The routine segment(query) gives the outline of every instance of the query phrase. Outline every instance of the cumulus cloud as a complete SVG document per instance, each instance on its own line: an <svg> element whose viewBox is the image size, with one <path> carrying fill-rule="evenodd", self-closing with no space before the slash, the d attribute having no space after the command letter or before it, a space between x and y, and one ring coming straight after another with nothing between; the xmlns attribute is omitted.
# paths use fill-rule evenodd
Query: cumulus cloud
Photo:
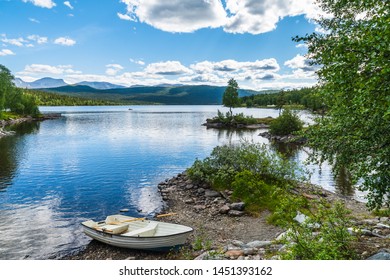
<svg viewBox="0 0 390 280"><path fill-rule="evenodd" d="M164 61L151 63L144 66L142 70L131 72L124 72L124 67L119 64L113 63L105 65L105 72L101 75L83 73L74 69L72 65L56 65L36 64L26 65L25 70L16 74L31 79L49 76L62 78L68 82L75 83L82 81L103 81L127 86L138 85L179 84L198 85L203 84L210 85L225 86L230 78L236 79L241 88L248 88L258 90L267 89L298 88L304 86L311 86L316 83L315 66L310 65L310 63L303 55L298 55L283 63L283 73L281 67L275 58L271 58L253 61L238 61L231 59L216 61L202 61L188 65L184 65L179 61ZM136 64L137 60L129 59ZM4 50L0 52L4 54Z"/></svg>
<svg viewBox="0 0 390 280"><path fill-rule="evenodd" d="M299 54L292 58L294 59L288 60L283 64L286 66L293 69L299 69L305 72L309 72L314 71L318 68L314 65L312 65L310 60L303 56Z"/></svg>
<svg viewBox="0 0 390 280"><path fill-rule="evenodd" d="M282 19L289 16L305 15L309 19L316 18L319 14L323 15L323 12L319 9L314 0L225 0L225 7L221 0L173 0L169 1L149 0L120 0L127 6L127 10L126 14L118 13L118 17L124 20L138 21L146 23L160 30L171 32L192 32L204 28L215 28L222 27L226 32L233 33L247 33L258 34L268 32L273 30L277 27L277 23Z"/></svg>
<svg viewBox="0 0 390 280"><path fill-rule="evenodd" d="M56 4L51 0L23 0L24 3L30 2L34 5L39 7L46 8L50 9L56 6Z"/></svg>
<svg viewBox="0 0 390 280"><path fill-rule="evenodd" d="M0 56L2 56L15 55L15 53L11 50L7 49L4 49L0 50Z"/></svg>
<svg viewBox="0 0 390 280"><path fill-rule="evenodd" d="M136 21L136 18L131 16L132 15L127 14L123 14L118 12L117 15L120 19L125 20L132 21Z"/></svg>
<svg viewBox="0 0 390 280"><path fill-rule="evenodd" d="M68 37L60 37L54 40L55 45L56 44L66 46L72 46L76 44L76 41Z"/></svg>
<svg viewBox="0 0 390 280"><path fill-rule="evenodd" d="M22 72L18 72L17 74L22 75L27 75L34 76L42 74L47 75L52 75L56 76L57 75L69 74L82 73L79 71L74 70L72 65L60 65L54 66L43 64L32 64L30 65L26 65L23 71Z"/></svg>
<svg viewBox="0 0 390 280"><path fill-rule="evenodd" d="M34 41L39 44L44 44L48 42L48 38L47 37L43 37L38 35L31 35L26 38L30 40L30 41Z"/></svg>
<svg viewBox="0 0 390 280"><path fill-rule="evenodd" d="M130 62L137 64L142 66L146 64L145 63L143 60L140 60L130 59Z"/></svg>
<svg viewBox="0 0 390 280"><path fill-rule="evenodd" d="M64 4L64 5L73 10L74 8L70 2L68 1L66 1L62 3Z"/></svg>
<svg viewBox="0 0 390 280"><path fill-rule="evenodd" d="M191 70L184 66L178 61L164 61L166 62L162 62L152 63L147 66L145 70L148 74L149 73L160 75L180 75L185 74L191 72Z"/></svg>
<svg viewBox="0 0 390 280"><path fill-rule="evenodd" d="M110 64L106 65L106 74L112 76L114 76L118 74L118 72L122 71L124 69L123 66L122 66L118 64Z"/></svg>
<svg viewBox="0 0 390 280"><path fill-rule="evenodd" d="M0 41L4 43L6 44L4 45L12 45L20 47L24 46L24 43L26 43L26 41L25 39L21 37L17 38L12 38L14 39L6 38L8 37L4 34L2 34L1 37Z"/></svg>
<svg viewBox="0 0 390 280"><path fill-rule="evenodd" d="M169 1L151 0L120 0L127 5L127 11L126 16L122 14L117 16L123 19L132 20L139 20L140 22L144 22L160 30L171 32L192 32L199 29L206 28L214 28L222 26L226 20L226 12L220 0L200 0L196 1L192 0L173 0Z"/></svg>

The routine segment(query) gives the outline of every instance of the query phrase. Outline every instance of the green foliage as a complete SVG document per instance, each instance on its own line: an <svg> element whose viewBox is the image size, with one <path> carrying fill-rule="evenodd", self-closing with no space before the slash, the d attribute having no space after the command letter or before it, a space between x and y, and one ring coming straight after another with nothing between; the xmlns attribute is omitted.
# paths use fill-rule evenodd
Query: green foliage
<svg viewBox="0 0 390 280"><path fill-rule="evenodd" d="M286 160L278 153L270 151L265 145L254 143L242 142L238 145L227 145L215 147L210 156L202 160L196 160L193 165L188 170L188 174L193 181L207 182L216 188L222 188L229 189L236 175L243 171L249 171L257 176L269 184L276 184L283 186L298 180L305 180L302 170L294 163Z"/></svg>
<svg viewBox="0 0 390 280"><path fill-rule="evenodd" d="M374 0L367 1L357 0L346 1L320 0L320 6L335 17L318 19L317 23L328 32L311 34L302 38L296 38L296 41L304 41L308 45L309 57L313 64L318 64L322 67L318 72L321 87L319 93L329 107L327 117L318 119L317 124L308 131L309 142L316 151L312 158L313 160L328 161L334 164L336 171L345 166L351 174L354 183L361 182L360 188L368 193L368 206L372 209L384 206L390 207L390 121L389 116L390 100L389 96L390 88L390 24L390 1ZM360 14L365 14L365 17L356 17Z"/></svg>
<svg viewBox="0 0 390 280"><path fill-rule="evenodd" d="M278 92L270 93L265 93L248 96L244 96L239 100L248 107L258 107L275 106L275 108L288 108L300 106L311 110L315 112L323 112L326 108L325 103L315 88L301 88L303 89L283 90Z"/></svg>
<svg viewBox="0 0 390 280"><path fill-rule="evenodd" d="M35 97L36 101L39 106L92 106L115 105L119 105L123 104L114 101L110 101L97 99L91 99L78 97L59 94L47 92L39 90L34 90L28 89L30 90L24 90L27 94Z"/></svg>
<svg viewBox="0 0 390 280"><path fill-rule="evenodd" d="M276 194L280 193L278 186L266 183L258 176L247 170L246 170L236 174L234 180L232 183L233 194L233 198L235 198L245 202L247 211L254 213L267 209L272 211L275 207L278 202L274 198L279 196Z"/></svg>
<svg viewBox="0 0 390 280"><path fill-rule="evenodd" d="M253 116L245 116L243 113L233 114L229 111L225 113L221 112L218 109L217 116L212 119L207 119L208 124L209 123L219 123L223 124L227 126L234 126L238 124L248 125L251 124L257 124L258 120L257 119L252 117Z"/></svg>
<svg viewBox="0 0 390 280"><path fill-rule="evenodd" d="M297 260L337 260L356 259L356 254L353 249L353 244L357 239L347 231L351 225L351 221L348 216L349 212L345 208L342 203L338 202L332 208L328 209L320 204L318 212L307 219L304 223L299 225L295 224L291 224L291 229L287 234L284 242L287 246L287 251L281 255L282 259Z"/></svg>
<svg viewBox="0 0 390 280"><path fill-rule="evenodd" d="M4 110L9 110L14 113L22 115L28 115L35 116L39 114L39 111L37 106L35 97L32 96L25 93L20 89L14 86L13 81L13 77L8 69L4 66L0 64L0 117Z"/></svg>
<svg viewBox="0 0 390 280"><path fill-rule="evenodd" d="M222 100L222 104L227 107L229 107L230 113L232 116L232 108L238 107L240 105L240 101L238 95L238 83L232 78L228 81L228 85L224 92Z"/></svg>
<svg viewBox="0 0 390 280"><path fill-rule="evenodd" d="M223 190L228 189L233 190L233 197L246 203L246 210L254 214L266 209L276 213L272 218L272 222L276 224L283 220L290 219L289 212L293 207L294 212L301 207L306 207L305 201L300 201L291 194L289 190L297 180L305 180L303 173L296 165L282 158L279 154L272 152L263 145L244 142L239 145L221 146L214 148L210 156L201 161L197 159L194 163L187 171L188 176L195 182L205 182L211 185L215 189ZM287 200L291 201L290 208L285 205Z"/></svg>
<svg viewBox="0 0 390 280"><path fill-rule="evenodd" d="M274 135L288 135L301 130L303 127L303 122L300 120L298 114L288 109L284 109L281 115L273 121L270 125L270 127L269 132Z"/></svg>

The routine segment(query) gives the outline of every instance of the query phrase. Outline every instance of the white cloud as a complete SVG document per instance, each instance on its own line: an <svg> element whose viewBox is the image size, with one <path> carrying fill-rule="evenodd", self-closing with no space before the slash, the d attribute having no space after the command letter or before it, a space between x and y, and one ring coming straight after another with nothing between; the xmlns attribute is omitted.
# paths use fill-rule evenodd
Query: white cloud
<svg viewBox="0 0 390 280"><path fill-rule="evenodd" d="M151 0L120 0L127 5L127 18L124 14L118 15L121 19L132 20L139 20L140 22L144 22L158 29L170 32L191 32L203 28L214 28L222 26L226 20L226 12L220 0L202 0L198 1L190 0L173 0L169 1Z"/></svg>
<svg viewBox="0 0 390 280"><path fill-rule="evenodd" d="M7 49L4 49L0 50L0 56L2 56L15 55L15 53L11 50Z"/></svg>
<svg viewBox="0 0 390 280"><path fill-rule="evenodd" d="M64 5L73 10L74 8L70 2L68 1L66 1L62 3L64 4Z"/></svg>
<svg viewBox="0 0 390 280"><path fill-rule="evenodd" d="M293 69L299 69L305 72L315 71L317 68L316 66L312 65L310 60L303 56L299 54L290 60L288 60L283 64L286 66Z"/></svg>
<svg viewBox="0 0 390 280"><path fill-rule="evenodd" d="M106 74L112 76L114 76L118 74L118 72L119 72L124 69L123 66L122 66L118 64L110 64L106 65Z"/></svg>
<svg viewBox="0 0 390 280"><path fill-rule="evenodd" d="M40 23L40 21L34 18L29 18L29 22L30 21L34 23Z"/></svg>
<svg viewBox="0 0 390 280"><path fill-rule="evenodd" d="M118 12L117 15L120 19L125 20L132 21L136 21L136 18L131 16L128 14L123 14Z"/></svg>
<svg viewBox="0 0 390 280"><path fill-rule="evenodd" d="M140 60L130 59L130 62L137 64L142 66L146 64L145 63L143 60Z"/></svg>
<svg viewBox="0 0 390 280"><path fill-rule="evenodd" d="M311 65L304 56L298 55L284 62L283 73L279 64L275 58L271 58L253 61L238 61L231 59L216 61L202 61L189 65L184 65L179 61L166 61L151 63L147 65L140 71L128 72L124 72L124 67L119 64L113 63L105 65L105 73L99 75L95 74L83 73L74 69L72 65L57 65L35 64L27 65L23 71L17 73L19 77L34 78L40 78L49 76L61 78L68 82L73 83L84 81L89 81L108 82L127 86L138 85L179 84L186 84L190 85L199 84L225 86L230 78L236 79L241 88L248 88L257 90L268 89L296 88L315 85L317 78L315 73L316 67ZM137 60L129 59L135 63Z"/></svg>
<svg viewBox="0 0 390 280"><path fill-rule="evenodd" d="M60 65L54 66L42 64L32 64L30 65L26 65L23 71L17 73L20 75L34 76L42 74L49 75L58 75L69 74L80 73L82 72L73 70L73 66L71 65Z"/></svg>
<svg viewBox="0 0 390 280"><path fill-rule="evenodd" d="M76 44L76 41L70 38L66 37L60 37L56 39L55 39L54 43L57 44L67 46L72 46Z"/></svg>
<svg viewBox="0 0 390 280"><path fill-rule="evenodd" d="M274 30L281 19L290 16L304 15L309 19L315 18L320 14L324 14L312 0L225 0L225 8L221 0L173 0L169 1L149 0L120 0L127 5L127 10L126 14L118 13L118 17L124 20L138 21L146 23L160 30L171 32L192 32L204 28L215 28L222 27L226 32L233 33L247 33L258 34L268 32Z"/></svg>
<svg viewBox="0 0 390 280"><path fill-rule="evenodd" d="M24 3L30 2L34 5L39 7L46 8L50 9L56 6L56 4L51 0L23 0Z"/></svg>
<svg viewBox="0 0 390 280"><path fill-rule="evenodd" d="M47 37L43 37L38 35L31 35L26 38L30 40L30 41L34 41L39 44L44 44L48 42L48 38Z"/></svg>
<svg viewBox="0 0 390 280"><path fill-rule="evenodd" d="M159 75L180 75L188 73L192 72L191 71L191 70L184 66L178 61L166 61L164 62L152 63L148 65L145 69L145 73L146 72Z"/></svg>
<svg viewBox="0 0 390 280"><path fill-rule="evenodd" d="M20 37L18 38L11 39L7 38L5 34L1 34L3 35L0 37L2 37L1 42L3 42L3 43L12 45L20 47L24 46L24 44L26 41L26 40Z"/></svg>

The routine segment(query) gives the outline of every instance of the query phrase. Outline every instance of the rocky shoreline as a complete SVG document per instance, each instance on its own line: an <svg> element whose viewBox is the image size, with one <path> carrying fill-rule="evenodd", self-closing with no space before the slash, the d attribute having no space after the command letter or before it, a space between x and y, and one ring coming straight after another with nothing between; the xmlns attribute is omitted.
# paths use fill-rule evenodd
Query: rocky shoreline
<svg viewBox="0 0 390 280"><path fill-rule="evenodd" d="M245 204L241 202L233 202L229 191L218 192L210 189L206 184L199 185L195 184L183 173L159 183L158 187L165 205L163 212L173 212L177 214L161 219L168 222L179 223L193 227L194 231L181 251L175 252L158 253L130 250L112 247L93 240L82 252L63 258L72 260L126 259L130 260L163 259L192 259L199 260L212 259L245 260L278 259L278 253L285 248L276 241L284 235L285 230L269 224L266 220L269 213L263 212L257 217L245 213ZM294 191L312 200L326 199L331 203L340 200L354 213L354 224L361 229L357 250L360 258L365 259L369 258L390 259L390 218L386 217L382 218L375 217L367 211L364 204L351 199L341 197L315 186L302 184L299 188Z"/></svg>
<svg viewBox="0 0 390 280"><path fill-rule="evenodd" d="M36 121L42 121L47 120L56 119L61 117L61 114L44 114L37 117L33 117L29 116L12 119L6 120L0 120L0 138L13 135L16 133L13 131L3 129L6 127L22 124L21 123Z"/></svg>

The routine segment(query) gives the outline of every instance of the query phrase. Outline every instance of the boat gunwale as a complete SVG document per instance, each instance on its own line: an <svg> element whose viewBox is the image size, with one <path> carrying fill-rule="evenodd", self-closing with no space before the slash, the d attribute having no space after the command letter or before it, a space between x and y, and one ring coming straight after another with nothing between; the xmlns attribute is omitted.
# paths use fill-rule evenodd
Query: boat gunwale
<svg viewBox="0 0 390 280"><path fill-rule="evenodd" d="M115 236L126 239L138 239L143 238L147 239L160 238L171 237L186 234L188 234L194 231L195 230L191 227L183 225L179 225L182 226L189 228L189 230L178 233L171 234L167 235L155 236L145 236L141 237L135 236L125 236L121 234L107 232L105 231L101 231L91 227L87 226L82 223L81 224L82 226L93 231L97 233L102 233ZM100 223L102 222L97 222Z"/></svg>

